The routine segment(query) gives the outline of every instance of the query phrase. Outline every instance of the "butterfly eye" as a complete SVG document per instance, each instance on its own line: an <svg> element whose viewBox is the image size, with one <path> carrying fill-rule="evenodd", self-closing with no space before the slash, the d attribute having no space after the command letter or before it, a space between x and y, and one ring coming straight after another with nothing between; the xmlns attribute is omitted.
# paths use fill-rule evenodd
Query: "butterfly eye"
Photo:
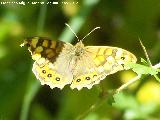
<svg viewBox="0 0 160 120"><path fill-rule="evenodd" d="M89 80L90 80L90 77L87 77L84 79Z"/></svg>
<svg viewBox="0 0 160 120"><path fill-rule="evenodd" d="M47 72L45 70L41 70L43 71L41 72L45 74Z"/></svg>
<svg viewBox="0 0 160 120"><path fill-rule="evenodd" d="M126 57L121 57L122 60L126 59L124 58Z"/></svg>
<svg viewBox="0 0 160 120"><path fill-rule="evenodd" d="M52 74L48 74L47 77L52 77Z"/></svg>
<svg viewBox="0 0 160 120"><path fill-rule="evenodd" d="M81 80L82 79L77 79L76 82L80 82Z"/></svg>
<svg viewBox="0 0 160 120"><path fill-rule="evenodd" d="M56 81L60 81L60 78L58 77L55 78Z"/></svg>

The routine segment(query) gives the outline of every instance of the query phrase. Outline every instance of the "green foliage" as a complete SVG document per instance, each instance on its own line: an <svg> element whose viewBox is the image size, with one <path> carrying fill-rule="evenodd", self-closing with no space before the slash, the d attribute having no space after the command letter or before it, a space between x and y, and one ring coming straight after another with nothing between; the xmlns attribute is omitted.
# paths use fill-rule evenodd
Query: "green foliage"
<svg viewBox="0 0 160 120"><path fill-rule="evenodd" d="M124 114L123 119L148 119L151 113L152 114L153 114L157 108L156 104L152 103L153 104L145 104L143 105L138 102L134 96L128 93L127 93L122 92L118 93L114 95L115 103L113 103L113 106L124 111Z"/></svg>
<svg viewBox="0 0 160 120"><path fill-rule="evenodd" d="M128 109L135 109L139 106L138 103L135 98L131 95L126 94L126 93L121 92L114 95L115 104L114 102L113 105L113 106L118 107L118 108L123 110Z"/></svg>
<svg viewBox="0 0 160 120"><path fill-rule="evenodd" d="M141 59L141 63L146 66L149 66L148 62L144 59L142 57Z"/></svg>
<svg viewBox="0 0 160 120"><path fill-rule="evenodd" d="M128 67L132 69L132 70L138 74L144 74L149 75L147 74L154 75L158 74L158 71L159 73L158 69L156 69L152 67L147 66L139 64L132 63L128 63L127 65L126 63L126 67Z"/></svg>
<svg viewBox="0 0 160 120"><path fill-rule="evenodd" d="M61 40L65 42L76 43L77 39L73 41L74 35L65 25L66 22L71 26L78 36L79 38L83 38L90 30L97 26L102 28L89 36L84 40L84 45L90 45L115 46L123 48L132 52L137 56L143 57L143 51L139 46L137 35L141 37L151 57L151 61L154 63L158 63L160 58L159 55L160 50L159 33L159 22L160 0L144 0L120 1L108 0L110 1L102 0L82 0L78 4L70 5L65 5L61 3L57 5L43 5L39 4L35 5L30 4L25 6L8 4L4 5L0 4L0 120L15 120L19 119L24 120L72 120L76 119L93 120L102 120L120 119L124 120L133 119L159 119L160 117L159 111L160 111L158 102L154 102L145 104L139 102L137 94L149 78L152 81L150 77L140 79L138 85L133 89L127 89L129 92L119 93L115 94L115 91L110 91L110 89L117 89L122 84L120 77L123 73L120 72L106 77L106 80L101 81L102 86L100 88L103 86L103 90L96 89L95 85L91 90L85 89L80 91L72 90L67 86L62 90L56 89L51 89L47 86L41 86L39 82L36 79L32 72L32 62L29 53L23 48L19 47L24 38L34 36L42 36ZM131 68L136 73L144 76L153 75L158 81L159 68L151 67L150 66L149 62L142 59L142 63L138 64L129 63L127 66ZM159 97L159 90L155 90L152 85L153 94L155 93ZM158 97L152 98L153 100Z"/></svg>
<svg viewBox="0 0 160 120"><path fill-rule="evenodd" d="M153 66L148 66L151 64L149 63L142 58L141 59L142 64L131 63L127 63L125 66L128 68L130 68L139 75L149 75L149 74L154 76L159 83L160 81L160 80L158 76L157 75L160 71L158 68L154 68ZM149 62L149 57L148 60ZM142 65L143 64L145 65Z"/></svg>

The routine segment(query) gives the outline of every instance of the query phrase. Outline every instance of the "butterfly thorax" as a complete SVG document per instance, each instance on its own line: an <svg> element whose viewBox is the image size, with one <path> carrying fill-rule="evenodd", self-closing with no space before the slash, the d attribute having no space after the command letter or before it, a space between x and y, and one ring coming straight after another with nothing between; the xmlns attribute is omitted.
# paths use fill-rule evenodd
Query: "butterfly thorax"
<svg viewBox="0 0 160 120"><path fill-rule="evenodd" d="M74 53L76 57L77 55L77 57L83 55L84 53L85 48L84 50L84 43L83 45L82 41L78 42L74 47L75 49Z"/></svg>

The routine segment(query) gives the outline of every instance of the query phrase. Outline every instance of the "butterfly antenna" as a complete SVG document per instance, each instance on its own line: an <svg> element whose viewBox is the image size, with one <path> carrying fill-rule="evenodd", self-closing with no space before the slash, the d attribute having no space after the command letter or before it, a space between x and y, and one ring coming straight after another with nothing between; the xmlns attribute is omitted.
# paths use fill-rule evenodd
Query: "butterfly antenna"
<svg viewBox="0 0 160 120"><path fill-rule="evenodd" d="M81 41L82 41L94 31L97 29L100 29L100 27L96 27L93 29L84 37L83 38Z"/></svg>
<svg viewBox="0 0 160 120"><path fill-rule="evenodd" d="M71 27L70 28L69 24L65 23L66 26L69 27L69 28L78 40L79 41L80 41L78 37Z"/></svg>

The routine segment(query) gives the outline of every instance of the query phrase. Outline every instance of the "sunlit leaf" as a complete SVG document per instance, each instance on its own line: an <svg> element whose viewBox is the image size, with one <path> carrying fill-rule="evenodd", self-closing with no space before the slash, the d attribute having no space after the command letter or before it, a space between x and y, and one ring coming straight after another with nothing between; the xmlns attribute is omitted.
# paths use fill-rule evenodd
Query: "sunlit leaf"
<svg viewBox="0 0 160 120"><path fill-rule="evenodd" d="M126 94L122 92L118 93L117 92L114 96L115 103L113 103L113 107L114 106L120 109L136 108L138 107L138 104L134 97L134 96Z"/></svg>
<svg viewBox="0 0 160 120"><path fill-rule="evenodd" d="M142 61L143 65L147 65L145 66L149 65L147 61L145 59L141 58L141 63Z"/></svg>
<svg viewBox="0 0 160 120"><path fill-rule="evenodd" d="M146 66L139 64L132 63L129 63L125 65L130 68L135 72L138 74L147 74L154 75L158 74L158 70L154 68Z"/></svg>
<svg viewBox="0 0 160 120"><path fill-rule="evenodd" d="M98 120L98 115L96 113L92 113L90 114L83 119L85 120Z"/></svg>

